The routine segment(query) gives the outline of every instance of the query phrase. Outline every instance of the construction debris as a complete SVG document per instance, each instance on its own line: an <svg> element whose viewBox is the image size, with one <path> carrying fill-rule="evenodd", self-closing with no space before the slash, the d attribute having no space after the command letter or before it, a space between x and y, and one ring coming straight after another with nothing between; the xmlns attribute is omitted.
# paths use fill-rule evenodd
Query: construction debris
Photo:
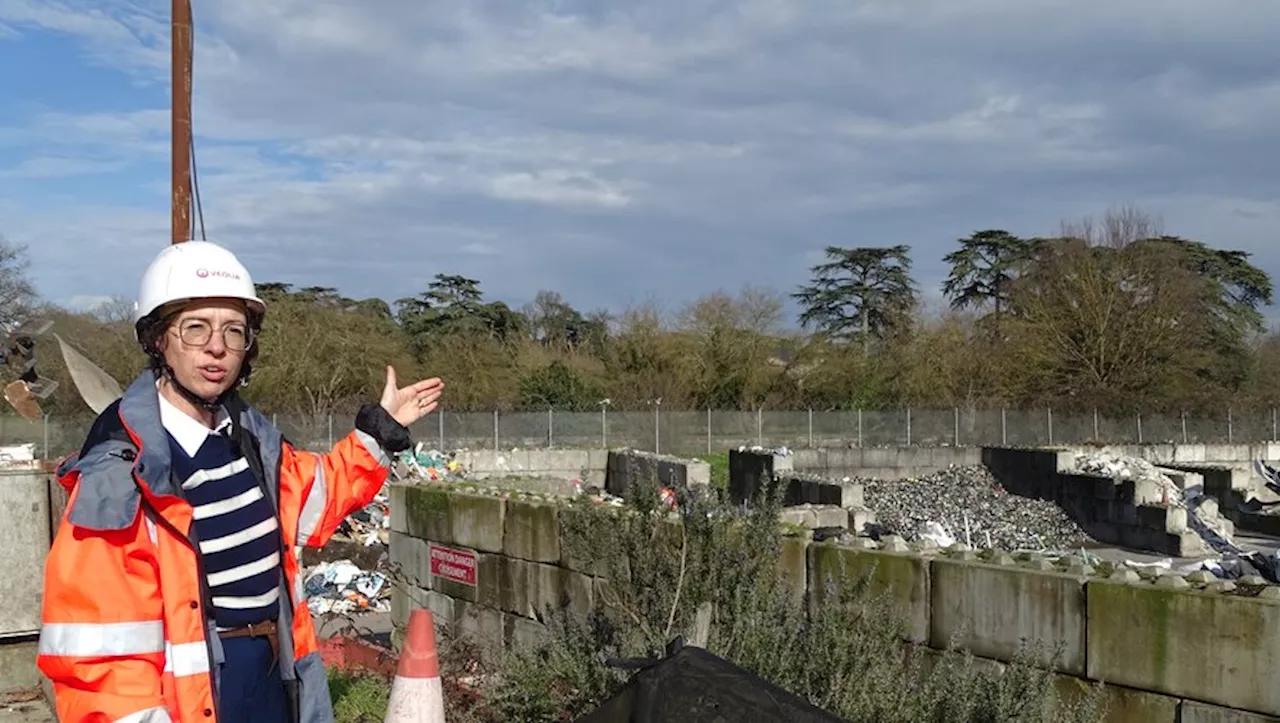
<svg viewBox="0 0 1280 723"><path fill-rule="evenodd" d="M860 479L856 481L863 485L867 506L876 512L876 526L881 534L897 534L908 540L931 539L941 547L943 542L960 542L972 547L1006 549L1072 549L1091 541L1087 534L1054 502L1023 497L1006 492L985 467L956 467L926 476L896 480Z"/></svg>
<svg viewBox="0 0 1280 723"><path fill-rule="evenodd" d="M308 606L314 616L331 613L346 614L370 611L390 612L390 587L386 576L381 573L364 571L349 560L320 563L304 575Z"/></svg>

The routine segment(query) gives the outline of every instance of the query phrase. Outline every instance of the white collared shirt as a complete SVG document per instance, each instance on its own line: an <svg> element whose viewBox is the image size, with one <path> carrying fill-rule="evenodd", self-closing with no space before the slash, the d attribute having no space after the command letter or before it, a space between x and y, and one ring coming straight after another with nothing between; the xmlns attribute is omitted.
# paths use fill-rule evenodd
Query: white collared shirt
<svg viewBox="0 0 1280 723"><path fill-rule="evenodd" d="M168 400L163 394L159 394L161 423L189 456L194 457L209 436L222 434L230 425L231 421L225 409L220 407L215 417L215 426L211 429L198 420L185 413Z"/></svg>

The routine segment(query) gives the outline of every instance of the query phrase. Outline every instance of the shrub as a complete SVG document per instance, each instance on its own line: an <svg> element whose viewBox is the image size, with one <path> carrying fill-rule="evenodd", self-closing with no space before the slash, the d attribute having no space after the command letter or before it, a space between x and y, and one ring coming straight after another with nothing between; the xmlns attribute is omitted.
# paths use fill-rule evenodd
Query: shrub
<svg viewBox="0 0 1280 723"><path fill-rule="evenodd" d="M853 723L981 722L1082 723L1101 720L1100 685L1075 702L1060 697L1052 670L1035 665L1038 650L1028 646L1011 665L1001 666L952 650L941 653L904 643L905 622L887 597L877 593L866 578L847 577L829 585L821 607L807 615L807 600L778 570L784 531L777 522L778 500L770 500L748 510L733 508L711 498L682 492L678 516L661 510L655 484L632 491L624 508L598 507L579 501L562 512L567 552L576 559L594 562L603 578L593 611L585 617L572 615L566 605L546 613L551 635L536 647L505 652L484 678L481 693L487 711L479 718L495 721L568 721L593 710L624 687L629 675L607 664L610 659L660 657L667 643L677 634Z"/></svg>

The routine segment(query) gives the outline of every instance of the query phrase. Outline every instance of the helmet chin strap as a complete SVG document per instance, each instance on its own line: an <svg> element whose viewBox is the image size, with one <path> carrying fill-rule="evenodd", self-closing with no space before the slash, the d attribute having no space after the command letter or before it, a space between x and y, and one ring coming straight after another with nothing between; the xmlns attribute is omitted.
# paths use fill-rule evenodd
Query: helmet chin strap
<svg viewBox="0 0 1280 723"><path fill-rule="evenodd" d="M233 391L229 389L211 401L198 395L180 382L170 365L166 363L163 366L164 374L171 386L185 399L197 407L212 412L218 410L226 396Z"/></svg>

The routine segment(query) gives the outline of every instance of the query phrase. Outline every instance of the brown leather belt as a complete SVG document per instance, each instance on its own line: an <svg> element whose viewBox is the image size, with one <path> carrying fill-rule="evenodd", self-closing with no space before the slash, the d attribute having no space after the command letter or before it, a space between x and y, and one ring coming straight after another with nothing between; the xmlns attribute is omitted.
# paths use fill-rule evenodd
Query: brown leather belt
<svg viewBox="0 0 1280 723"><path fill-rule="evenodd" d="M242 637L265 637L271 645L273 660L277 658L279 643L277 622L270 620L242 627L219 631L219 636L224 639Z"/></svg>

